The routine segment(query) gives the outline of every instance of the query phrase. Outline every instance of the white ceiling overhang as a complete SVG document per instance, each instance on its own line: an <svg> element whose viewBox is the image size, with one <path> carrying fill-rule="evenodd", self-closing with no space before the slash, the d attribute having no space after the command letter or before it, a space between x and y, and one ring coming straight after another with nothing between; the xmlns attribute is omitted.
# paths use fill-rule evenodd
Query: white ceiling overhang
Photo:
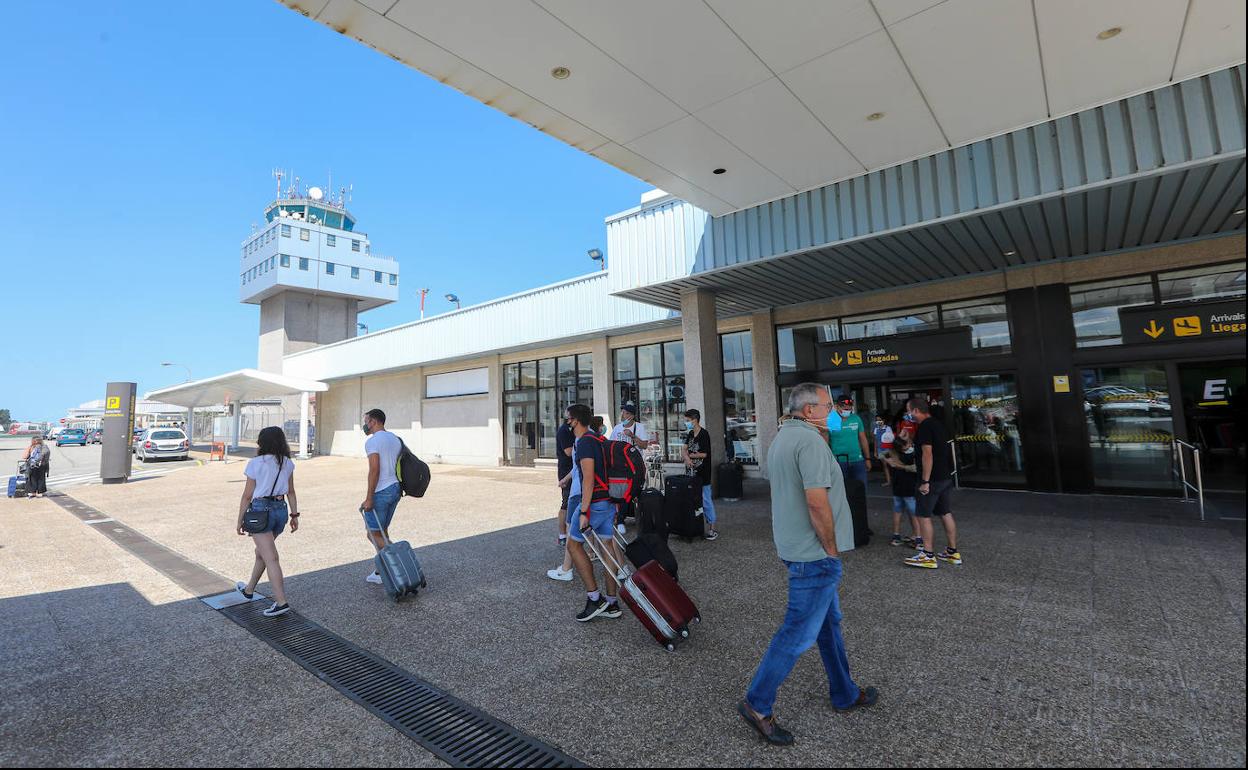
<svg viewBox="0 0 1248 770"><path fill-rule="evenodd" d="M328 385L318 381L292 377L251 369L243 369L207 379L184 383L148 392L143 398L187 408L269 399L298 394L324 392L328 390Z"/></svg>
<svg viewBox="0 0 1248 770"><path fill-rule="evenodd" d="M1244 0L753 0L408 0L282 0L286 5L717 216L996 135L1245 61ZM564 80L551 76L558 66L571 71Z"/></svg>

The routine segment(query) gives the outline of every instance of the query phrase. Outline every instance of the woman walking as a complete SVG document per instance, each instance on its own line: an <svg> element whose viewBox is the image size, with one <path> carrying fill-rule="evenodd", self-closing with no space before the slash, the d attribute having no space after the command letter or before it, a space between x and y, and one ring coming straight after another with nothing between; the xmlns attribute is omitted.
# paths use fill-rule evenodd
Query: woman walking
<svg viewBox="0 0 1248 770"><path fill-rule="evenodd" d="M42 437L34 436L23 457L27 464L27 481L26 492L28 498L38 497L43 498L46 492L46 482L50 467L50 459L51 449L43 441Z"/></svg>
<svg viewBox="0 0 1248 770"><path fill-rule="evenodd" d="M290 449L283 430L277 426L262 429L258 437L258 455L247 463L245 470L247 481L240 502L236 530L240 536L251 535L255 549L255 560L250 580L245 583L239 581L235 587L246 598L251 599L260 580L267 571L274 595L273 605L262 613L267 617L277 617L290 611L285 591L283 574L275 542L289 521L292 533L299 529L299 515L293 477L294 465ZM258 519L250 530L245 524L245 517ZM247 517L249 512L258 516Z"/></svg>

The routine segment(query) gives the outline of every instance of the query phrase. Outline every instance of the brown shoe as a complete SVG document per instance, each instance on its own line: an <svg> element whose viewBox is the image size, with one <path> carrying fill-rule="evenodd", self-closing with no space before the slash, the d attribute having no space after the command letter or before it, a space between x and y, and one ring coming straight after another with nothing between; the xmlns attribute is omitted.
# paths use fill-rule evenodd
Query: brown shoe
<svg viewBox="0 0 1248 770"><path fill-rule="evenodd" d="M836 711L844 713L874 705L878 700L879 694L877 688L872 687L860 689L860 694L855 702L849 706L842 708L834 707Z"/></svg>
<svg viewBox="0 0 1248 770"><path fill-rule="evenodd" d="M749 724L765 739L772 745L786 746L794 743L794 735L778 725L774 714L767 717L762 717L756 714L744 699L738 705L737 710L744 720Z"/></svg>

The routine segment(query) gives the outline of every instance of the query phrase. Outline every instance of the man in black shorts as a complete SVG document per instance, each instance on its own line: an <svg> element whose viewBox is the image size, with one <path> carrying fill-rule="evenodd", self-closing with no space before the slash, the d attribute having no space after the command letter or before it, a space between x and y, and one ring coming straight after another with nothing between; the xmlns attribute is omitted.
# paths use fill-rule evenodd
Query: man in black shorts
<svg viewBox="0 0 1248 770"><path fill-rule="evenodd" d="M913 398L907 404L908 412L917 425L914 441L918 474L916 494L916 514L922 539L921 549L904 562L909 566L936 570L939 561L961 566L962 559L957 547L957 532L951 506L954 485L952 461L948 445L950 439L947 429L941 420L932 418L931 407L925 398ZM940 517L945 531L948 544L946 550L938 554L933 554L934 530L932 519L935 515Z"/></svg>

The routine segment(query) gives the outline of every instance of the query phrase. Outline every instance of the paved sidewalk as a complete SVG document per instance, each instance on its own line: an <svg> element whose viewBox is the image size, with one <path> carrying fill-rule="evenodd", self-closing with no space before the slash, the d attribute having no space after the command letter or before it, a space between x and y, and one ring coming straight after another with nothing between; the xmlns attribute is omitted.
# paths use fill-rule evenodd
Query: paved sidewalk
<svg viewBox="0 0 1248 770"><path fill-rule="evenodd" d="M719 503L725 536L715 543L673 543L684 581L706 620L675 655L662 651L631 617L579 626L570 619L584 601L579 586L553 583L543 573L558 560L550 519L557 496L551 471L438 467L427 498L402 501L394 535L412 540L430 577L430 592L397 607L361 579L370 568L356 508L363 495L360 460L316 458L296 471L305 528L280 540L292 604L307 617L592 765L846 766L851 765L1244 765L1245 543L1241 529L1191 523L1187 508L1173 501L964 492L957 501L966 566L929 572L905 568L883 539L846 557L844 632L855 677L882 690L879 707L853 716L832 713L817 653L805 655L781 693L778 711L800 741L788 751L771 751L748 732L733 710L784 609L784 575L773 554L764 486L751 486L743 503ZM0 763L139 764L436 764L428 755L48 502L0 501L0 568L19 578L0 587L0 663L13 671L0 692ZM75 496L211 569L235 577L251 564L248 544L231 533L243 465L211 466L131 485L78 489ZM886 533L886 498L872 498L872 526ZM53 547L39 540L42 526L63 540ZM258 677L261 705L251 705L250 678Z"/></svg>

